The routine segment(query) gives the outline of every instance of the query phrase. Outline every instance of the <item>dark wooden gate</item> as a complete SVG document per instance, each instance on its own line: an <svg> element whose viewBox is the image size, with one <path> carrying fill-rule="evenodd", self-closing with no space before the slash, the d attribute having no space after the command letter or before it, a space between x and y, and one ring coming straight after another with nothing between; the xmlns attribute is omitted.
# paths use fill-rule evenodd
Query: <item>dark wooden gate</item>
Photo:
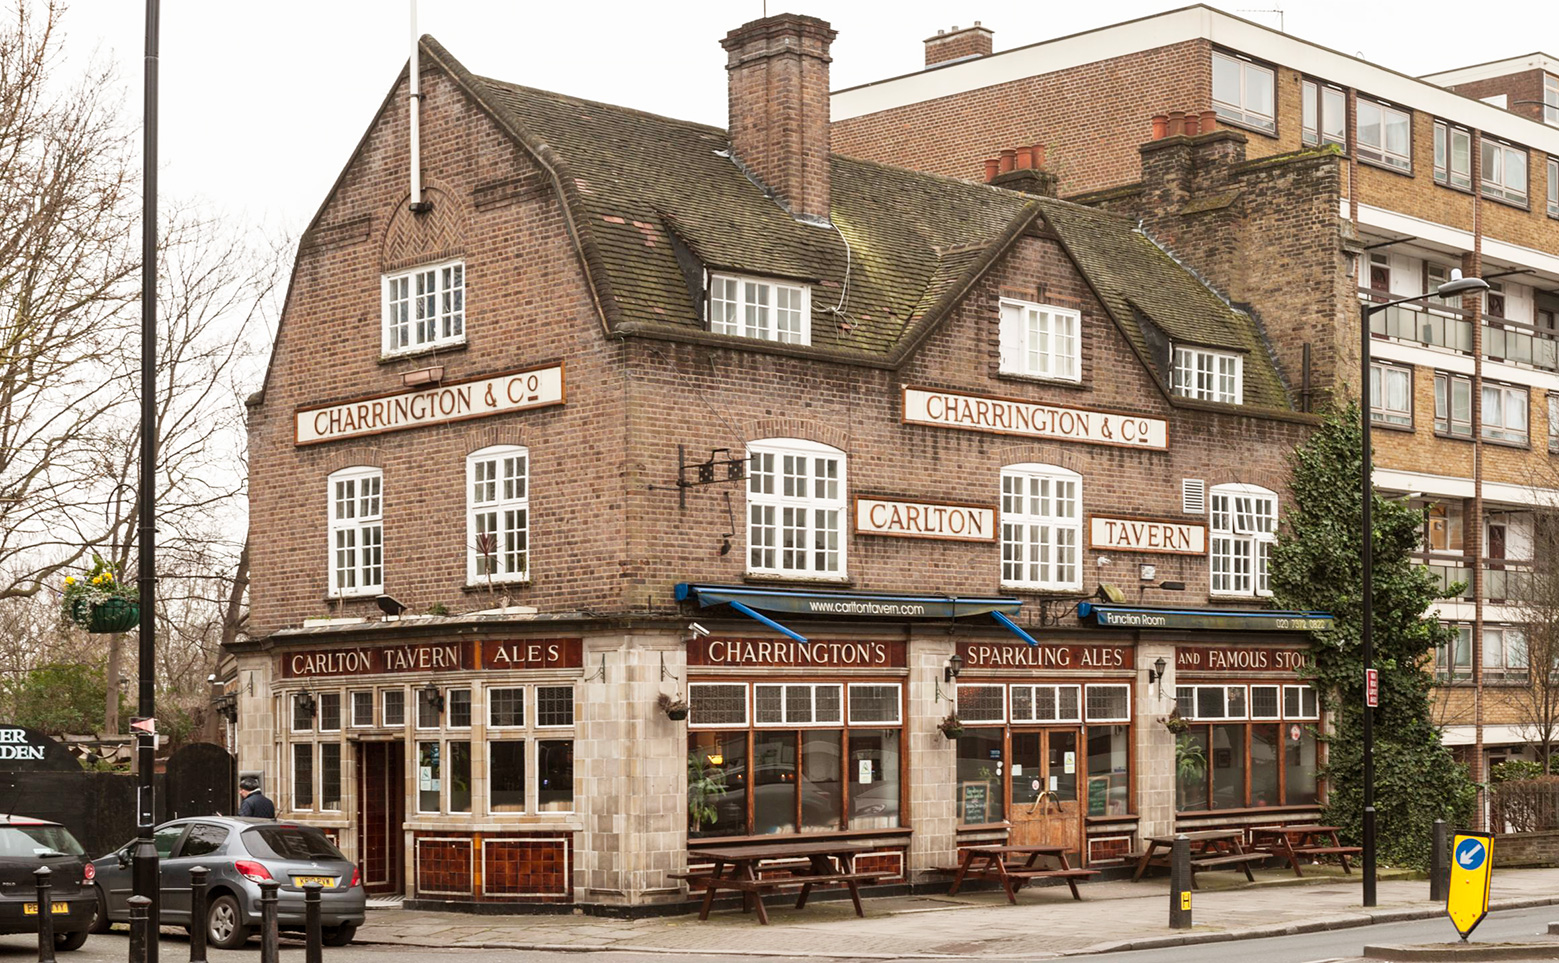
<svg viewBox="0 0 1559 963"><path fill-rule="evenodd" d="M400 742L365 742L358 743L356 775L358 850L364 888L369 894L395 894L403 892L405 788L405 745Z"/></svg>
<svg viewBox="0 0 1559 963"><path fill-rule="evenodd" d="M222 746L210 743L193 743L180 748L168 758L166 766L164 818L169 819L214 815L234 815L237 810L237 759Z"/></svg>

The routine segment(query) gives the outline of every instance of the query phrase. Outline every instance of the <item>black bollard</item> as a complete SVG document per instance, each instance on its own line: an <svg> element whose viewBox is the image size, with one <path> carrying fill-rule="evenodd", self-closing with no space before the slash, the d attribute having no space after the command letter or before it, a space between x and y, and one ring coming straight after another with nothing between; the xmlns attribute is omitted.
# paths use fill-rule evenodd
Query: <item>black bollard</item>
<svg viewBox="0 0 1559 963"><path fill-rule="evenodd" d="M201 865L190 869L191 883L190 949L190 963L207 963L207 878L209 870Z"/></svg>
<svg viewBox="0 0 1559 963"><path fill-rule="evenodd" d="M1443 903L1447 901L1449 894L1448 829L1444 819L1436 819L1433 824L1433 841L1430 874L1430 902Z"/></svg>
<svg viewBox="0 0 1559 963"><path fill-rule="evenodd" d="M314 882L308 882L303 887L305 894L305 932L306 938L304 963L322 963L321 884Z"/></svg>
<svg viewBox="0 0 1559 963"><path fill-rule="evenodd" d="M47 867L40 867L34 871L39 927L38 931L39 963L55 963L54 945L55 941L52 915L51 892L51 879L52 871Z"/></svg>
<svg viewBox="0 0 1559 963"><path fill-rule="evenodd" d="M259 883L261 891L260 905L261 909L261 963L279 963L278 913L278 900L277 893L279 885L275 880L264 880Z"/></svg>
<svg viewBox="0 0 1559 963"><path fill-rule="evenodd" d="M1171 871L1169 927L1174 929L1191 928L1192 924L1192 873L1189 840L1185 834L1178 834L1172 846L1170 865Z"/></svg>
<svg viewBox="0 0 1559 963"><path fill-rule="evenodd" d="M149 913L152 901L146 897L136 895L128 899L130 934L128 963L147 963L147 956L149 941Z"/></svg>

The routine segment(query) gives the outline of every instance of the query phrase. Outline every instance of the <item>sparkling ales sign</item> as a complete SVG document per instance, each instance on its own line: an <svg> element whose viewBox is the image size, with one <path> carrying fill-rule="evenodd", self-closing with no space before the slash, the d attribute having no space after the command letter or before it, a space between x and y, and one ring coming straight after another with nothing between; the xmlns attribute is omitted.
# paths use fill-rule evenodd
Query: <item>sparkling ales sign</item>
<svg viewBox="0 0 1559 963"><path fill-rule="evenodd" d="M990 542L995 540L995 509L990 507L937 503L895 501L861 497L856 499L856 530L858 534Z"/></svg>
<svg viewBox="0 0 1559 963"><path fill-rule="evenodd" d="M296 415L295 433L297 445L306 445L562 404L564 400L563 365L559 364L478 379L322 407L300 409Z"/></svg>
<svg viewBox="0 0 1559 963"><path fill-rule="evenodd" d="M903 419L905 423L971 430L1026 437L1032 437L1152 450L1167 450L1167 422L1161 419L1119 413L1031 403L1024 401L910 387L903 388Z"/></svg>

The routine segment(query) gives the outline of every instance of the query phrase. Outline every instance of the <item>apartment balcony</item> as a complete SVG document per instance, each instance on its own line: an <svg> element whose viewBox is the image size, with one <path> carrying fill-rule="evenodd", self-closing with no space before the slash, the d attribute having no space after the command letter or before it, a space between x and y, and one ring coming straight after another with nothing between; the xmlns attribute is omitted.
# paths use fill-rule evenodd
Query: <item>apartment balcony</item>
<svg viewBox="0 0 1559 963"><path fill-rule="evenodd" d="M1428 308L1421 305L1396 305L1371 316L1371 332L1373 336L1454 350L1466 354L1473 353L1473 324L1468 311L1432 303ZM1559 373L1559 334L1522 322L1485 314L1483 321L1483 349L1485 359ZM1388 300L1395 296L1383 291L1359 288L1361 300Z"/></svg>
<svg viewBox="0 0 1559 963"><path fill-rule="evenodd" d="M1504 559L1484 559L1484 589L1482 598L1485 602L1504 603L1518 603L1526 597L1526 581L1531 575L1531 563ZM1452 560L1423 555L1417 555L1440 586L1439 599L1449 601L1473 601L1473 569L1470 560ZM1452 593L1451 588L1461 582L1460 593Z"/></svg>

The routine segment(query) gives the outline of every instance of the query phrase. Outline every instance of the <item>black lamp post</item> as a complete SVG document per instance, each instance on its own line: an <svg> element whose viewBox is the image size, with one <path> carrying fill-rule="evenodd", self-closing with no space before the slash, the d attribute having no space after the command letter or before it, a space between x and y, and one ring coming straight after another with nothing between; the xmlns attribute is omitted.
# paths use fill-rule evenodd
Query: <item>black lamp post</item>
<svg viewBox="0 0 1559 963"><path fill-rule="evenodd" d="M1372 638L1373 600L1372 556L1373 552L1372 504L1374 491L1372 482L1371 419L1370 391L1371 387L1371 338L1370 319L1373 314L1393 306L1489 289L1488 282L1476 277L1462 278L1460 270L1453 270L1450 280L1427 294L1379 303L1361 302L1361 356L1360 361L1362 452L1361 490L1362 496L1362 650L1366 679L1373 668L1373 642ZM1366 696L1363 719L1364 810L1363 815L1363 906L1376 906L1376 834L1374 800L1373 711Z"/></svg>

